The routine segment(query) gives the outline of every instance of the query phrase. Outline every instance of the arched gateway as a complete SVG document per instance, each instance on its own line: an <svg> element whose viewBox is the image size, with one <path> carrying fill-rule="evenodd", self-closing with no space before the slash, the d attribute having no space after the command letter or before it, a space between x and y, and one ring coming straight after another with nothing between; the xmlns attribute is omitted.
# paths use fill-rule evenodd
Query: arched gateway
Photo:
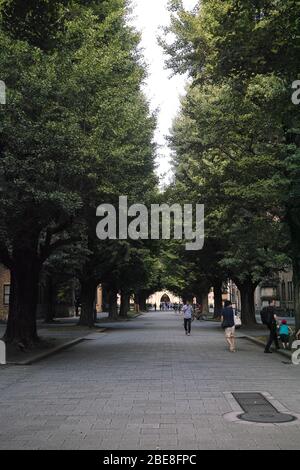
<svg viewBox="0 0 300 470"><path fill-rule="evenodd" d="M160 304L164 302L167 303L180 303L181 299L177 296L168 291L160 291L162 292L157 292L148 298L147 303L152 304L152 305L156 304L159 309Z"/></svg>
<svg viewBox="0 0 300 470"><path fill-rule="evenodd" d="M170 297L166 294L164 294L161 298L160 303L171 303L171 301Z"/></svg>

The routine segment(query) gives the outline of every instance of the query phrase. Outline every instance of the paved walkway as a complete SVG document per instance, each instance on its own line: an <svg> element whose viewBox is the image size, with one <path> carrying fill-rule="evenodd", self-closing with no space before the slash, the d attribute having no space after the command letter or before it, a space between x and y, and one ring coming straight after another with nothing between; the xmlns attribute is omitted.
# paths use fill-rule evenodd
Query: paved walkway
<svg viewBox="0 0 300 470"><path fill-rule="evenodd" d="M290 410L300 414L300 367L286 364L283 357L276 355L264 355L261 348L243 339L239 339L239 352L235 354L227 353L222 333L217 324L194 321L192 336L187 338L183 333L182 321L178 314L170 313L151 312L128 323L112 325L107 333L91 335L89 340L35 365L25 367L7 366L0 368L0 449L159 449L296 449L300 448L300 424L280 426L260 426L241 423L237 424L227 422L222 415L233 411L225 392L236 391L259 391L268 392Z"/></svg>

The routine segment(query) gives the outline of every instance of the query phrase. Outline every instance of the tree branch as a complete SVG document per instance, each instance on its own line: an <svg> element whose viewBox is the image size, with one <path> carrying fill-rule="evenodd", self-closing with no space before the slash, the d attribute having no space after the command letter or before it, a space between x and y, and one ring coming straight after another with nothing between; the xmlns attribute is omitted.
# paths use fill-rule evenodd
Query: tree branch
<svg viewBox="0 0 300 470"><path fill-rule="evenodd" d="M60 239L50 244L46 247L44 246L41 252L40 258L42 262L46 261L50 256L53 252L65 246L67 246L75 243L80 241L82 239L79 237L70 237L72 238L64 239Z"/></svg>

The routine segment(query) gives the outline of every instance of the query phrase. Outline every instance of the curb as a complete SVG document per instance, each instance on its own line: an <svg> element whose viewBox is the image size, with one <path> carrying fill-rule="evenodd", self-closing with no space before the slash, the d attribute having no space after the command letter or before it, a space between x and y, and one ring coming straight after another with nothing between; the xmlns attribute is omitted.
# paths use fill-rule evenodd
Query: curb
<svg viewBox="0 0 300 470"><path fill-rule="evenodd" d="M68 342L62 344L58 346L47 351L45 351L28 360L17 362L11 362L7 361L7 365L11 365L24 366L31 365L58 353L62 351L83 342L86 338L87 340L89 335L85 335L87 336L77 338ZM102 333L107 329L102 329L101 333Z"/></svg>
<svg viewBox="0 0 300 470"><path fill-rule="evenodd" d="M240 338L243 338L265 348L266 344L262 341L253 337L249 336L243 336ZM277 353L291 360L292 359L292 355L291 352L282 350L278 350Z"/></svg>

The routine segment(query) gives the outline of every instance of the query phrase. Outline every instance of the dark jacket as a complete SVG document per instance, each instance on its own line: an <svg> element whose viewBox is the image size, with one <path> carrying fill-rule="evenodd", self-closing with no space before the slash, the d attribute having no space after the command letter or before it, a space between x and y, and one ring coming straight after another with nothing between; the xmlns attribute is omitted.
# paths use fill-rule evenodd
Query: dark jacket
<svg viewBox="0 0 300 470"><path fill-rule="evenodd" d="M222 309L223 324L223 328L229 328L234 326L235 325L234 316L234 312L232 307L226 307Z"/></svg>
<svg viewBox="0 0 300 470"><path fill-rule="evenodd" d="M261 313L261 318L262 316L263 323L269 326L273 326L276 325L276 321L275 316L276 315L275 310L273 306L267 306L269 307L264 307Z"/></svg>

